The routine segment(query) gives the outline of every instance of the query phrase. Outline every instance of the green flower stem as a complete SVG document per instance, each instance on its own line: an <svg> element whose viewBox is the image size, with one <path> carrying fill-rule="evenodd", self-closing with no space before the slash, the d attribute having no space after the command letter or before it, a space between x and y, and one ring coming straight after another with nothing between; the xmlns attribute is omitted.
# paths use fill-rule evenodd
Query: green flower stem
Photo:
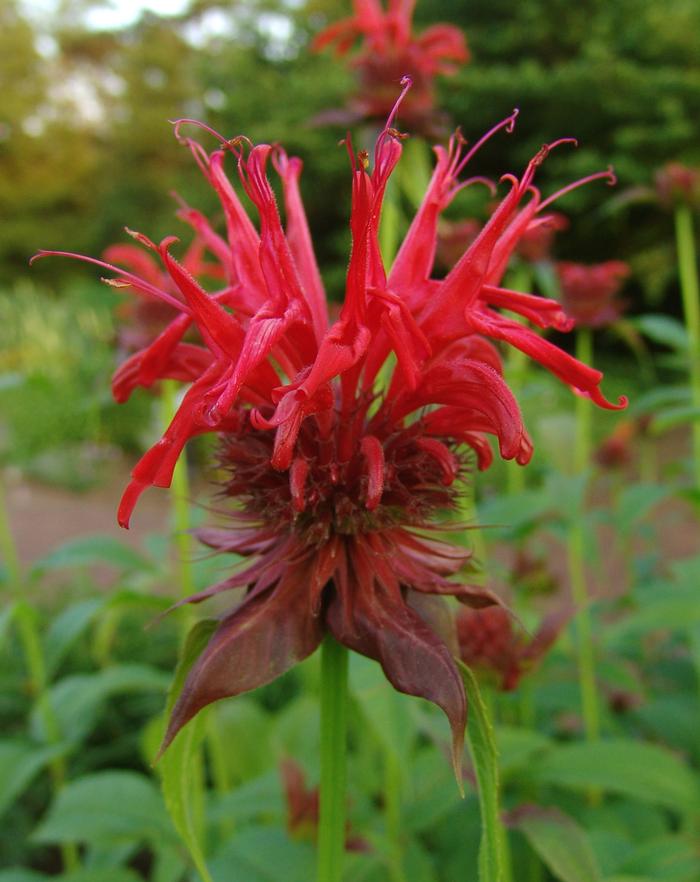
<svg viewBox="0 0 700 882"><path fill-rule="evenodd" d="M7 579L10 589L18 591L22 583L21 566L10 524L10 519L6 504L4 484L0 475L0 552L7 574Z"/></svg>
<svg viewBox="0 0 700 882"><path fill-rule="evenodd" d="M576 396L576 430L574 452L574 464L576 473L581 474L589 468L591 462L593 405L589 399L582 396ZM576 358L586 364L592 364L593 358L593 341L591 328L582 327L576 330Z"/></svg>
<svg viewBox="0 0 700 882"><path fill-rule="evenodd" d="M473 552L473 558L480 568L469 576L474 584L482 585L486 584L487 561L488 551L483 531L478 525L478 514L475 496L475 483L472 477L467 483L461 498L461 514L467 526L467 534L469 538L469 545Z"/></svg>
<svg viewBox="0 0 700 882"><path fill-rule="evenodd" d="M345 842L345 824L346 754L348 655L347 649L338 643L331 636L326 636L321 649L321 673L320 698L321 706L320 759L320 812L318 834L317 882L342 882Z"/></svg>
<svg viewBox="0 0 700 882"><path fill-rule="evenodd" d="M595 663L589 595L585 571L585 549L584 506L583 502L580 511L574 513L574 519L569 531L567 547L569 576L573 598L577 608L576 623L578 673L585 734L588 741L595 741L600 735L600 717L596 682ZM590 465L592 444L592 401L580 396L576 400L576 431L574 449L574 463L576 474L584 474ZM576 358L589 365L593 358L593 342L590 328L579 328L576 338Z"/></svg>
<svg viewBox="0 0 700 882"><path fill-rule="evenodd" d="M0 548L7 572L9 592L17 605L15 617L29 678L31 693L36 700L48 743L52 745L60 744L62 737L59 724L50 700L47 670L35 610L24 598L25 588L21 564L12 532L6 502L4 485L0 477ZM54 796L58 794L66 779L66 765L64 757L55 757L49 764L50 777ZM80 868L80 859L76 843L63 843L60 848L64 869L70 872Z"/></svg>
<svg viewBox="0 0 700 882"><path fill-rule="evenodd" d="M690 363L689 368L692 401L693 407L700 408L700 297L692 215L689 207L685 205L676 207L675 218L675 225L679 274L685 321L688 338ZM694 482L696 489L700 491L700 419L695 418L692 425Z"/></svg>
<svg viewBox="0 0 700 882"><path fill-rule="evenodd" d="M509 347L507 352L505 370L510 388L517 402L521 400L521 393L526 381L529 360L525 353L514 347ZM526 293L531 290L533 279L532 267L523 261L509 272L508 287L515 291ZM526 480L526 470L514 461L506 463L507 475L507 483L509 494L516 494L521 493L525 490ZM509 313L510 317L516 320L523 321L517 314Z"/></svg>
<svg viewBox="0 0 700 882"><path fill-rule="evenodd" d="M389 850L389 872L392 882L404 882L405 877L403 872L401 802L402 781L401 769L396 755L387 750L384 755L385 773L384 799L385 805L385 813Z"/></svg>

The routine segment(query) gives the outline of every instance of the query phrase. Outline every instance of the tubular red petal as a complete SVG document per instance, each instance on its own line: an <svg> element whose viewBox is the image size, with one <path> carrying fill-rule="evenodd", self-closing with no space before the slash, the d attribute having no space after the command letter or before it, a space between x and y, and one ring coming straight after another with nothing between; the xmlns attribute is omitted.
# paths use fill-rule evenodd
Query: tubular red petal
<svg viewBox="0 0 700 882"><path fill-rule="evenodd" d="M364 435L360 445L360 449L367 465L368 475L368 480L365 504L368 510L373 511L380 503L384 486L384 470L385 464L383 447L376 437L369 435Z"/></svg>
<svg viewBox="0 0 700 882"><path fill-rule="evenodd" d="M217 303L215 299L208 295L195 280L168 252L168 244L165 240L160 247L162 258L169 273L188 303L193 317L205 339L209 341L218 352L235 361L239 354L243 336L242 330L238 322Z"/></svg>
<svg viewBox="0 0 700 882"><path fill-rule="evenodd" d="M289 472L290 489L294 510L300 513L304 511L305 505L305 500L304 495L306 482L309 471L309 465L307 461L300 457L293 459Z"/></svg>
<svg viewBox="0 0 700 882"><path fill-rule="evenodd" d="M312 314L317 340L321 339L328 326L328 316L325 292L316 260L311 237L299 189L299 180L302 168L301 160L288 157L279 147L273 158L283 183L283 193L287 218L287 238L302 284L303 289Z"/></svg>
<svg viewBox="0 0 700 882"><path fill-rule="evenodd" d="M602 395L599 386L604 374L577 360L554 345L517 322L512 321L486 310L470 312L468 320L475 332L508 342L537 361L577 391L590 399L603 408L615 410L626 408L627 398L620 395L617 405L609 401Z"/></svg>
<svg viewBox="0 0 700 882"><path fill-rule="evenodd" d="M443 443L433 438L419 438L416 443L419 448L425 451L437 462L441 469L443 474L443 483L447 486L453 483L458 471L458 463L455 457Z"/></svg>
<svg viewBox="0 0 700 882"><path fill-rule="evenodd" d="M480 300L489 305L507 309L517 313L542 328L553 327L560 331L570 331L573 327L574 323L563 310L560 302L555 300L514 291L489 285L484 285L480 294Z"/></svg>

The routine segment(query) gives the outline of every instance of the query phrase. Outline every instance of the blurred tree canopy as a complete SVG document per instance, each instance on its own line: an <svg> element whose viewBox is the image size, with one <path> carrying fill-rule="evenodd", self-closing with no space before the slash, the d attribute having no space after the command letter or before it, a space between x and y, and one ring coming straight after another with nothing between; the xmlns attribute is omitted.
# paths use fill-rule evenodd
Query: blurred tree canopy
<svg viewBox="0 0 700 882"><path fill-rule="evenodd" d="M63 0L52 18L40 17L28 1L4 0L0 15L0 279L6 282L26 272L26 258L40 247L99 253L122 234L124 224L155 237L186 231L174 217L173 191L198 208L216 213L216 204L187 150L174 139L168 119L197 117L229 137L243 132L255 140L277 140L306 161L302 185L325 274L335 287L345 270L349 192L346 154L335 145L343 132L312 124L317 113L342 105L352 81L346 67L329 53L314 56L306 50L311 36L325 24L349 13L349 6L329 0L193 0L183 14L164 18L145 12L135 23L110 31L88 27L86 13L100 4L84 0ZM517 172L545 140L576 135L581 147L554 152L539 175L544 192L613 163L620 179L619 191L651 182L654 169L671 159L700 164L700 55L697 51L700 11L698 0L633 0L569 2L562 0L495 0L458 3L454 0L418 0L417 25L446 20L465 29L474 60L454 78L440 82L443 105L468 137L478 136L517 105L521 110L515 135L495 139L479 160L475 173ZM565 238L562 255L579 259L635 258L639 271L662 278L669 221L651 205L639 204L615 212L610 209L610 192L592 186L568 197L561 209L582 218ZM52 279L77 267L47 262L36 266L35 278Z"/></svg>

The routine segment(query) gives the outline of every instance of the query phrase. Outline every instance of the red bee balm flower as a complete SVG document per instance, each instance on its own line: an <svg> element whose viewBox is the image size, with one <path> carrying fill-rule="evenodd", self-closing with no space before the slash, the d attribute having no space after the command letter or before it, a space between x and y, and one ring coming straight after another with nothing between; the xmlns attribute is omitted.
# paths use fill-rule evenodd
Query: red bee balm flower
<svg viewBox="0 0 700 882"><path fill-rule="evenodd" d="M437 75L453 75L459 66L470 59L463 33L453 25L435 24L416 37L411 32L415 0L389 0L386 12L379 0L354 0L354 16L334 23L317 35L311 47L317 51L334 43L337 55L342 56L349 52L358 39L364 43L352 62L359 75L358 94L352 99L350 110L358 118L386 119L394 103L397 85L406 74L412 78L413 88L402 110L403 119L414 130L433 128L435 112L434 80Z"/></svg>
<svg viewBox="0 0 700 882"><path fill-rule="evenodd" d="M615 299L624 281L630 272L627 264L621 261L608 261L603 263L589 266L568 262L561 262L556 265L560 281L563 307L566 313L577 325L591 327L601 327L609 324L616 320L622 312L624 305Z"/></svg>
<svg viewBox="0 0 700 882"><path fill-rule="evenodd" d="M536 634L529 639L524 631L518 632L513 622L512 614L499 605L483 609L463 610L457 615L457 630L461 659L468 665L498 676L500 690L511 691L517 687L522 676L531 669L551 648L571 615L570 610L564 609L552 613L545 618Z"/></svg>
<svg viewBox="0 0 700 882"><path fill-rule="evenodd" d="M191 671L172 715L165 743L206 704L265 684L314 651L327 631L350 648L378 661L397 690L430 699L444 710L452 726L456 764L461 751L466 712L464 687L452 656L457 649L453 619L441 595L452 595L467 605L483 606L497 601L487 592L454 579L471 555L431 535L440 513L455 506L470 447L484 469L492 458L485 434L495 435L502 456L526 464L533 452L516 401L502 378L500 357L488 337L516 346L603 407L615 408L600 393L601 373L577 361L520 323L497 312L502 306L542 326L569 327L558 303L498 287L511 253L542 204L532 176L553 145L543 147L519 179L506 175L509 190L479 235L443 280L431 280L439 215L460 188L458 176L486 138L466 152L459 136L436 150L437 162L427 192L388 275L378 246L378 225L386 184L402 153L401 139L392 128L396 107L376 142L373 166L348 143L352 177L351 248L345 299L337 320L329 325L326 302L299 193L300 162L277 147L221 138L221 148L208 155L196 142L186 141L221 201L227 225L227 244L201 220L198 232L224 269L225 284L210 294L171 256L172 237L157 246L141 235L138 240L160 258L180 297L126 270L85 257L115 273L118 280L175 306L180 314L147 348L136 354L117 372L120 397L163 376L192 383L169 428L137 465L119 508L119 522L126 527L138 496L149 486L167 487L186 440L205 432L222 433L221 459L229 475L224 493L236 501L228 528L202 530L199 537L211 547L250 558L248 566L188 599L195 603L231 589L244 589L245 596L223 620ZM242 186L259 214L260 232L252 224L222 166L232 153ZM287 222L284 230L266 172L270 161L281 179ZM196 324L203 344L182 343L182 335ZM488 133L513 126L515 113Z"/></svg>
<svg viewBox="0 0 700 882"><path fill-rule="evenodd" d="M564 230L568 227L568 219L560 213L553 213L539 218L537 223L533 223L522 236L518 244L517 253L520 258L530 263L536 263L548 260L554 239L557 232Z"/></svg>
<svg viewBox="0 0 700 882"><path fill-rule="evenodd" d="M696 209L700 204L700 169L686 166L677 162L670 162L658 171L655 176L656 192L659 200L665 208L674 208L679 205L685 205Z"/></svg>

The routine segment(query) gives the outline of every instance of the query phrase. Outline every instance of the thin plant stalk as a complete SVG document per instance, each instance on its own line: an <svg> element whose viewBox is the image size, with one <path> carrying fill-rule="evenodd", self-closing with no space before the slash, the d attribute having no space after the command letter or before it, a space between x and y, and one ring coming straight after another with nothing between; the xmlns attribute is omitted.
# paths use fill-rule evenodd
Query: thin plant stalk
<svg viewBox="0 0 700 882"><path fill-rule="evenodd" d="M51 745L59 745L62 739L59 723L50 700L48 674L34 609L24 599L25 588L22 568L11 527L6 502L4 485L0 477L0 548L7 572L9 592L18 607L15 618L28 673L31 693L36 700L47 741ZM50 761L49 770L54 798L66 782L66 766L64 758L59 756ZM76 843L61 843L60 850L64 869L70 872L80 868L80 858Z"/></svg>
<svg viewBox="0 0 700 882"><path fill-rule="evenodd" d="M177 557L177 571L182 594L185 598L196 592L192 564L193 552L189 506L190 496L190 488L185 457L180 457L174 469L171 487L171 521L174 535L173 540ZM171 380L165 380L162 385L161 401L162 411L162 421L165 426L169 424L177 409L177 384Z"/></svg>
<svg viewBox="0 0 700 882"><path fill-rule="evenodd" d="M577 610L575 623L577 642L577 660L582 712L585 734L588 741L596 741L600 734L600 716L596 683L595 660L590 609L590 600L585 569L585 549L584 506L583 501L568 532L568 565L572 594ZM574 466L577 474L585 473L590 466L592 445L592 403L580 395L576 400L576 429L574 451ZM590 328L579 328L576 338L576 355L579 360L591 363L593 354L592 334Z"/></svg>
<svg viewBox="0 0 700 882"><path fill-rule="evenodd" d="M507 352L505 368L511 390L517 402L521 400L521 393L526 381L529 359L526 354L514 347L509 347ZM511 269L507 286L513 290L525 293L531 290L533 273L531 267L524 262ZM507 483L509 494L519 494L525 490L526 482L526 470L514 461L506 463ZM520 317L510 313L510 317L520 321Z"/></svg>
<svg viewBox="0 0 700 882"><path fill-rule="evenodd" d="M401 841L402 837L401 801L402 781L401 769L397 758L394 754L387 750L384 755L385 772L384 801L389 850L389 874L392 882L404 882L402 847Z"/></svg>
<svg viewBox="0 0 700 882"><path fill-rule="evenodd" d="M689 373L692 405L700 411L700 296L692 214L689 205L679 205L675 212L675 227L680 284L689 349ZM695 488L700 492L700 419L696 416L692 422L693 473Z"/></svg>
<svg viewBox="0 0 700 882"><path fill-rule="evenodd" d="M321 646L321 670L320 701L321 705L320 782L320 809L318 833L317 882L341 882L343 873L346 819L345 815L347 764L346 750L347 738L348 650L328 635Z"/></svg>
<svg viewBox="0 0 700 882"><path fill-rule="evenodd" d="M476 499L475 481L470 477L464 489L461 499L460 512L467 526L467 532L474 559L480 568L470 575L471 580L478 585L484 585L486 581L487 561L488 551L484 532L478 524L478 513Z"/></svg>

